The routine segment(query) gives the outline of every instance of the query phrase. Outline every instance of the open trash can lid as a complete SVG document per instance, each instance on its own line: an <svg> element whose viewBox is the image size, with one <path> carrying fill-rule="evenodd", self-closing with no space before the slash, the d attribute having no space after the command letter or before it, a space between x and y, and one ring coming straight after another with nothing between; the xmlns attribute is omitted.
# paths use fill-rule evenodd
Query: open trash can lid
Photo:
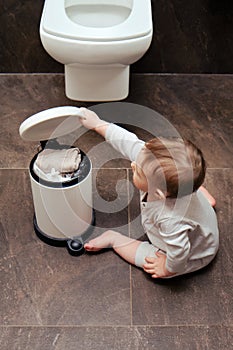
<svg viewBox="0 0 233 350"><path fill-rule="evenodd" d="M79 117L83 117L81 113L80 108L72 106L61 106L44 110L31 116L24 121L20 126L19 131L21 138L28 141L40 141L52 139L68 134L72 132L81 126L80 122Z"/></svg>

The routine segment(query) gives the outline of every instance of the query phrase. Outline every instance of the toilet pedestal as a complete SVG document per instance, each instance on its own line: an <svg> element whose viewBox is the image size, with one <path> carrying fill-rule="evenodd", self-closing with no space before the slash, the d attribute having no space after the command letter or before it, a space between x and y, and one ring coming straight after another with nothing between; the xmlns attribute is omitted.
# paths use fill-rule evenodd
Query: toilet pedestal
<svg viewBox="0 0 233 350"><path fill-rule="evenodd" d="M119 65L103 65L102 67L99 65L95 65L72 64L68 65L65 65L65 89L67 97L73 100L82 101L115 101L123 99L128 96L129 88L129 66Z"/></svg>

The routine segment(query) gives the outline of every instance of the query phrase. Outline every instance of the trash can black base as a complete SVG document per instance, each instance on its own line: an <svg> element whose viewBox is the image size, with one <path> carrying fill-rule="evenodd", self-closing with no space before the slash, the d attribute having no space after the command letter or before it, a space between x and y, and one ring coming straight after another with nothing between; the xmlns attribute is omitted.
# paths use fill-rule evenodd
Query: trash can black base
<svg viewBox="0 0 233 350"><path fill-rule="evenodd" d="M38 226L35 214L34 213L33 223L35 232L38 238L45 243L52 246L59 247L66 247L71 255L77 256L82 255L85 251L84 247L84 243L91 235L93 231L95 224L95 214L93 209L92 220L92 221L89 228L84 232L80 235L71 239L69 238L55 238L48 235L43 232Z"/></svg>

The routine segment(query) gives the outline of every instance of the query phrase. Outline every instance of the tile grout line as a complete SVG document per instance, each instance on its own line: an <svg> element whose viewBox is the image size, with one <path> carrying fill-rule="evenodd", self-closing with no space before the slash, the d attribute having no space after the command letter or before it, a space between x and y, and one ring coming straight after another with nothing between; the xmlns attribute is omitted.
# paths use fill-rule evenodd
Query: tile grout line
<svg viewBox="0 0 233 350"><path fill-rule="evenodd" d="M131 327L135 326L133 324L133 300L132 285L132 267L133 266L129 265L129 274L130 290L130 325Z"/></svg>
<svg viewBox="0 0 233 350"><path fill-rule="evenodd" d="M193 323L195 324L140 324L128 325L100 324L96 324L70 325L63 324L59 325L55 324L56 325L38 325L22 325L18 324L8 325L0 325L0 329L7 328L90 328L104 328L102 327L109 328L144 328L148 327L152 328L169 328L186 327L184 328L195 327L205 328L216 327L227 327L231 328L233 327L233 323L225 324L221 323L205 324L197 324Z"/></svg>
<svg viewBox="0 0 233 350"><path fill-rule="evenodd" d="M183 73L172 73L164 72L166 73L156 72L146 72L142 73L138 72L132 72L133 77L134 76L148 76L163 77L170 76L174 77L178 76L182 76L189 77L187 76L203 77L203 78L210 77L221 78L222 76L231 78L232 74L230 73L187 73L181 72ZM62 72L1 72L0 76L47 76L49 75L54 76L62 76L66 75Z"/></svg>
<svg viewBox="0 0 233 350"><path fill-rule="evenodd" d="M133 324L133 308L132 291L132 268L130 264L129 266L129 275L130 293L130 325L132 328ZM127 179L127 193L128 203L128 207L127 212L128 210L128 234L129 238L131 235L130 226L130 218L131 218L130 214L129 197L130 199L129 186L129 169L126 169Z"/></svg>
<svg viewBox="0 0 233 350"><path fill-rule="evenodd" d="M126 169L124 170L129 170L132 168L124 167L125 168L120 167L100 168L96 168L94 167L91 169L96 170L119 170ZM27 170L30 168L28 167L0 167L0 170ZM207 170L229 170L233 169L233 167L208 167Z"/></svg>
<svg viewBox="0 0 233 350"><path fill-rule="evenodd" d="M131 236L130 226L131 219L130 210L129 201L130 197L129 184L130 179L129 178L129 170L130 169L126 168L127 178L127 190L128 206L128 210L127 208L128 214L128 234L130 238Z"/></svg>
<svg viewBox="0 0 233 350"><path fill-rule="evenodd" d="M120 167L112 168L114 167L108 168L96 168L94 167L91 169L96 170L120 170L124 169L122 170L129 170L132 168L128 168L124 167L125 168ZM15 167L16 168L8 167L0 167L0 170L29 170L29 167L17 167L19 168Z"/></svg>

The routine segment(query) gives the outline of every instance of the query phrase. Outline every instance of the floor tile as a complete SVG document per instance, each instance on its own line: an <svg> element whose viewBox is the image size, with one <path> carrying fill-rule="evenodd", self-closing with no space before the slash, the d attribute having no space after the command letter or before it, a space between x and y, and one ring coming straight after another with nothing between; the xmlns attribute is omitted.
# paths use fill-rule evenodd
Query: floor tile
<svg viewBox="0 0 233 350"><path fill-rule="evenodd" d="M149 75L145 81L141 75L136 75L132 77L132 89L128 100L133 103L145 105L155 110L168 120L182 137L190 138L194 142L202 149L206 155L209 166L214 167L225 167L232 166L233 162L232 157L233 144L232 133L233 124L232 113L233 106L232 89L233 80L231 75L227 75L223 77L216 75L190 75L182 76L178 74L170 75ZM210 152L213 148L215 150L214 155Z"/></svg>
<svg viewBox="0 0 233 350"><path fill-rule="evenodd" d="M203 350L209 349L214 350L224 349L228 350L232 349L233 342L232 331L232 327L213 326L203 327L195 327L191 326L187 327L180 326L170 327L153 327L149 326L145 327L87 327L10 327L1 329L0 341L2 350L16 350L20 349L31 350L45 350L54 348L57 350L62 350L66 348L70 350L82 349L91 350L106 350L110 349L115 350L172 350L181 350L185 349L194 350L198 349Z"/></svg>
<svg viewBox="0 0 233 350"><path fill-rule="evenodd" d="M231 76L179 75L150 75L145 77L137 74L132 77L130 96L124 102L140 105L139 108L130 105L131 111L136 111L135 119L142 120L140 125L147 129L146 122L147 117L141 111L142 106L156 111L161 114L174 130L183 137L191 138L206 154L209 167L226 167L232 164L232 116L233 100L231 95L233 80ZM84 105L88 106L97 104L87 104L68 100L64 94L64 78L62 74L13 75L3 74L0 81L1 86L2 116L2 148L1 167L26 167L35 151L37 143L26 142L20 139L18 129L22 121L31 115L45 109L57 106L68 105ZM114 116L116 112L104 115L107 119L116 121ZM153 134L157 133L157 119L154 126L150 124L150 128ZM125 118L121 114L117 115L119 122L124 122ZM170 134L168 125L164 128L163 133ZM215 151L215 158L209 151L214 145ZM84 141L84 151L89 143ZM104 108L94 107L98 110ZM119 103L117 110L121 107Z"/></svg>
<svg viewBox="0 0 233 350"><path fill-rule="evenodd" d="M122 169L95 169L93 172L93 189L94 207L96 214L96 226L103 228L111 228L116 230L122 228L128 235L128 187L127 174L126 170Z"/></svg>
<svg viewBox="0 0 233 350"><path fill-rule="evenodd" d="M217 200L217 204L216 208L219 225L220 235L220 247L218 255L212 263L201 271L188 275L168 280L154 280L148 275L141 270L132 267L133 295L133 324L167 325L182 325L195 324L199 325L216 324L231 324L233 316L233 311L231 306L233 302L232 280L233 276L231 233L232 221L232 196L228 190L232 185L232 169L210 169L207 175L206 184Z"/></svg>
<svg viewBox="0 0 233 350"><path fill-rule="evenodd" d="M19 128L21 123L27 118L36 113L49 108L65 105L71 105L71 102L65 97L63 85L64 81L64 78L62 74L44 74L40 75L26 74L4 74L0 76L0 83L1 87L0 95L2 112L1 117L2 126L1 129L1 155L0 166L4 168L5 167L23 168L27 167L31 159L36 152L38 142L31 142L23 141L19 135ZM79 105L72 101L72 105Z"/></svg>
<svg viewBox="0 0 233 350"><path fill-rule="evenodd" d="M10 325L49 325L110 324L129 325L131 321L130 306L130 292L129 269L116 255L106 251L99 255L89 255L85 254L80 257L71 257L65 248L58 248L49 246L40 241L35 235L32 224L33 208L27 170L1 170L1 177L3 181L1 197L1 270L1 282L3 287L1 291L1 324ZM101 220L103 226L108 226L104 222L104 215Z"/></svg>

